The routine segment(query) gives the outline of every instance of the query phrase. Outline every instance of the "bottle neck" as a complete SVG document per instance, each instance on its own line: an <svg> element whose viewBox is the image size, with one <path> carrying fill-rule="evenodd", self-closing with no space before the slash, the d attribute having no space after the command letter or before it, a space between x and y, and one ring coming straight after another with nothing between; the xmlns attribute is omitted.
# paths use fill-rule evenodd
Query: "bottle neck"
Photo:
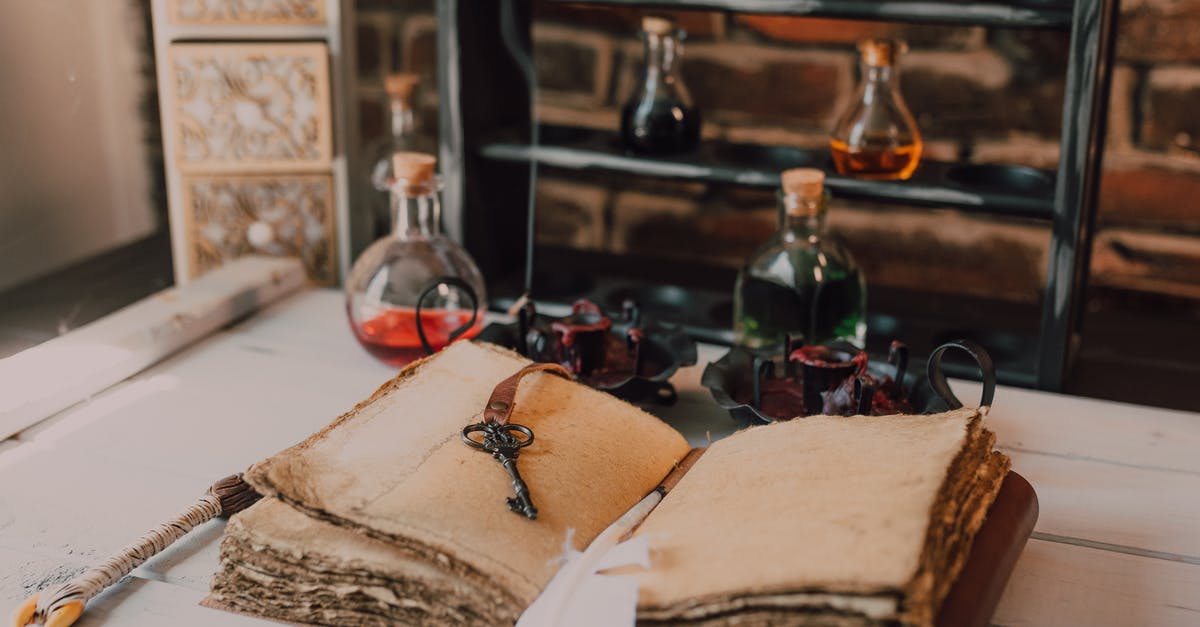
<svg viewBox="0 0 1200 627"><path fill-rule="evenodd" d="M864 88L867 92L871 92L882 89L889 90L893 89L898 82L898 71L894 66L886 65L877 65L863 64L861 69Z"/></svg>
<svg viewBox="0 0 1200 627"><path fill-rule="evenodd" d="M389 101L390 124L391 136L394 141L410 137L413 133L415 129L415 117L412 109L408 102L403 99L392 97Z"/></svg>
<svg viewBox="0 0 1200 627"><path fill-rule="evenodd" d="M824 195L816 197L803 197L797 194L782 194L780 198L781 224L781 236L784 241L809 241L814 243L820 238L824 231L826 218L826 199Z"/></svg>
<svg viewBox="0 0 1200 627"><path fill-rule="evenodd" d="M394 184L390 191L393 225L392 236L400 239L429 238L441 234L440 221L441 210L439 189L435 184L418 187L409 187L404 180Z"/></svg>
<svg viewBox="0 0 1200 627"><path fill-rule="evenodd" d="M645 85L647 90L655 89L659 84L666 85L673 84L678 70L681 45L678 39L673 36L654 33L644 33L645 69Z"/></svg>

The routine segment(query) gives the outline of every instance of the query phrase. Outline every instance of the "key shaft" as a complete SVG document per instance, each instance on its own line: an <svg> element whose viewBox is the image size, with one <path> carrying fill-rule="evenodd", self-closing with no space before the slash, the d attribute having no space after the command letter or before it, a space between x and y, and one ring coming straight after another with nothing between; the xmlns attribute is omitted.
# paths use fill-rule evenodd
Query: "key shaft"
<svg viewBox="0 0 1200 627"><path fill-rule="evenodd" d="M521 476L517 467L515 456L511 458L497 454L496 459L500 461L510 477L515 496L507 498L506 501L512 511L523 515L532 520L537 518L537 508L533 505L530 493L527 485Z"/></svg>
<svg viewBox="0 0 1200 627"><path fill-rule="evenodd" d="M462 438L465 443L472 447L492 454L493 458L501 463L510 478L514 496L505 499L510 510L532 520L537 518L538 510L534 505L527 485L517 469L517 460L521 448L533 443L533 432L526 426L514 424L498 424L487 421L470 425L463 430ZM476 433L482 434L481 440L471 436ZM520 433L523 437L515 435Z"/></svg>

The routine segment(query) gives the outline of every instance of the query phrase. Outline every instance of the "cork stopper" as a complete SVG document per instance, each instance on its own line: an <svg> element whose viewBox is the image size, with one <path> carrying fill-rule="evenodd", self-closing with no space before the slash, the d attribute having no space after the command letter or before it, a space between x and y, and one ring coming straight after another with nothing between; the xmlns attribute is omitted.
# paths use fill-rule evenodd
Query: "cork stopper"
<svg viewBox="0 0 1200 627"><path fill-rule="evenodd" d="M890 66L894 65L897 55L906 51L907 47L903 40L869 39L859 42L858 47L864 63L869 66L877 67Z"/></svg>
<svg viewBox="0 0 1200 627"><path fill-rule="evenodd" d="M398 183L403 182L405 190L415 190L430 187L434 180L437 159L433 155L414 152L398 152L393 155L393 168L394 182Z"/></svg>
<svg viewBox="0 0 1200 627"><path fill-rule="evenodd" d="M389 97L395 98L408 102L414 89L419 83L419 78L417 74L411 73L391 73L386 76L384 80L384 88Z"/></svg>
<svg viewBox="0 0 1200 627"><path fill-rule="evenodd" d="M822 170L811 168L794 168L785 171L781 174L782 188L785 194L794 195L804 199L814 199L822 197L825 174Z"/></svg>
<svg viewBox="0 0 1200 627"><path fill-rule="evenodd" d="M668 35L674 33L677 29L674 22L669 18L658 16L644 16L642 19L642 30L649 34L664 35Z"/></svg>

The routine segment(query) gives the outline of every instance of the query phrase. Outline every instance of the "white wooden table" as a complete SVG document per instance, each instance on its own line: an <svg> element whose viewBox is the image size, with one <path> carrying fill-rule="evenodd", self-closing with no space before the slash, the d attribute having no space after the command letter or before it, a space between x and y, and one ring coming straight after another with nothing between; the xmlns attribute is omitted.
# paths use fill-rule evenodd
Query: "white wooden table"
<svg viewBox="0 0 1200 627"><path fill-rule="evenodd" d="M29 593L90 565L188 504L217 478L235 472L307 436L362 399L394 373L357 346L345 323L340 292L321 290L298 294L7 440L0 441L0 617ZM1015 468L1036 487L1041 515L993 621L1002 625L1200 625L1200 415L1000 387L989 421ZM222 521L205 525L89 605L81 625L230 625L263 623L197 606L215 569ZM678 373L679 403L658 413L696 444L729 433L734 425L698 384L703 364L720 355L722 349L706 346L700 350L700 365ZM964 402L978 397L977 383L954 383Z"/></svg>

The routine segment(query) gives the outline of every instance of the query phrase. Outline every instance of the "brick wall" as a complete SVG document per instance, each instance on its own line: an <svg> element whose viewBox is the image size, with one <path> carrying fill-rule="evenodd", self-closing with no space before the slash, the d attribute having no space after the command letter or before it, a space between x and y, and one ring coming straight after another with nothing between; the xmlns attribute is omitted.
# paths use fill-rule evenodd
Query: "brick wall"
<svg viewBox="0 0 1200 627"><path fill-rule="evenodd" d="M901 37L911 44L900 65L903 91L927 139L927 154L940 159L1056 166L1068 38L1065 33L693 12L674 14L689 34L682 74L705 118L705 138L819 148L858 81L854 43L865 37ZM1123 6L1092 276L1094 286L1200 300L1200 119L1188 111L1200 98L1200 0L1127 0ZM539 242L591 249L646 253L735 266L774 228L774 200L770 193L729 187L544 170L539 189ZM929 288L967 290L1028 302L1038 299L1044 277L1049 234L1045 225L888 205L836 200L830 223L865 266L871 284ZM619 107L632 91L642 53L635 32L641 14L636 9L583 7L545 1L535 3L534 42L540 88L538 114L543 121L603 129L617 129ZM358 41L364 134L381 131L380 78L389 68L416 69L433 79L435 29L429 0L382 3L360 1ZM430 88L425 95L427 130L433 130L436 96Z"/></svg>

